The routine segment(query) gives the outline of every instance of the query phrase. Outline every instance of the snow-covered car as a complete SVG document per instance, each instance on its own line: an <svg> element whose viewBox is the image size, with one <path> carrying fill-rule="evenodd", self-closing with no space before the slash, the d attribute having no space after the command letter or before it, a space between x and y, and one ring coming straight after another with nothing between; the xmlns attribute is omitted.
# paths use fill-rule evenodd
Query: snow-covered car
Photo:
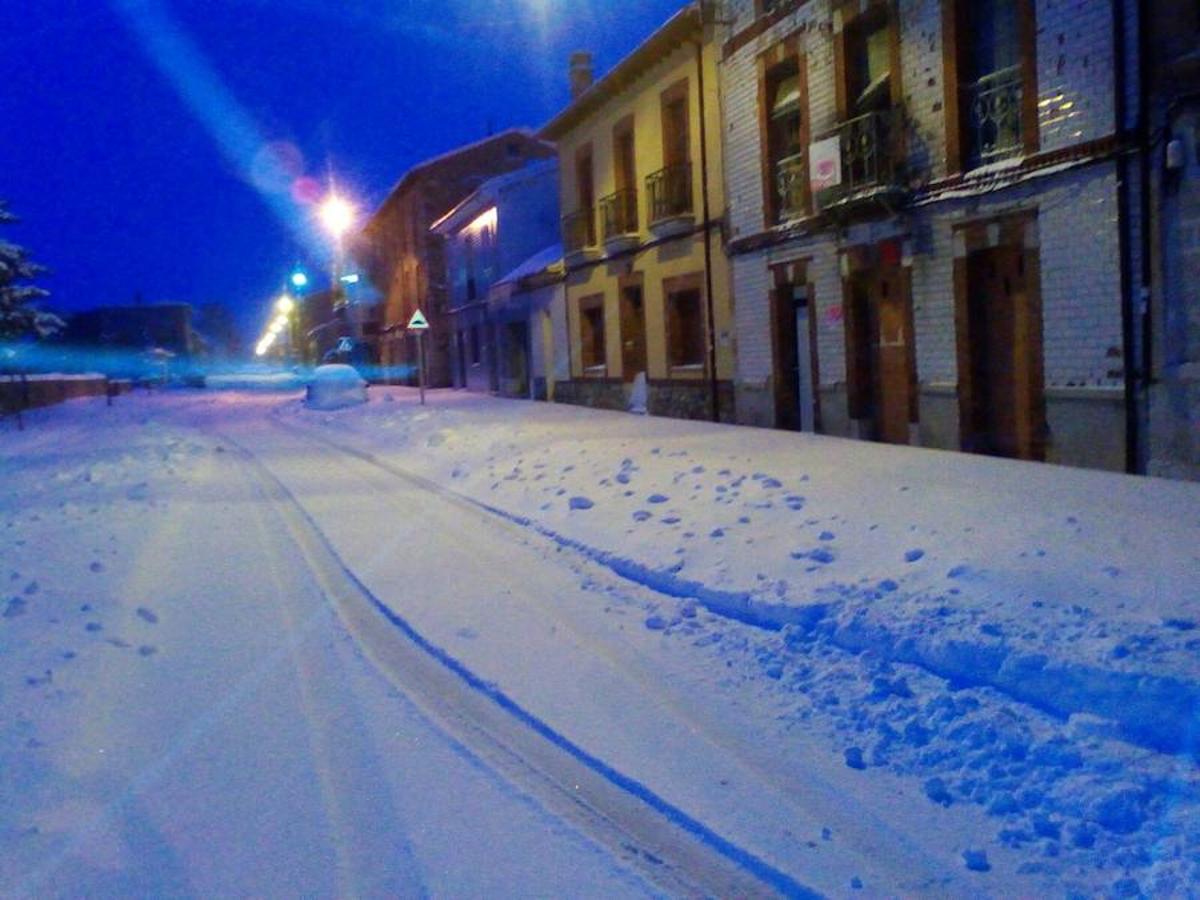
<svg viewBox="0 0 1200 900"><path fill-rule="evenodd" d="M316 367L306 389L306 405L311 408L328 410L337 409L364 403L367 399L367 383L352 366L344 364L328 364Z"/></svg>

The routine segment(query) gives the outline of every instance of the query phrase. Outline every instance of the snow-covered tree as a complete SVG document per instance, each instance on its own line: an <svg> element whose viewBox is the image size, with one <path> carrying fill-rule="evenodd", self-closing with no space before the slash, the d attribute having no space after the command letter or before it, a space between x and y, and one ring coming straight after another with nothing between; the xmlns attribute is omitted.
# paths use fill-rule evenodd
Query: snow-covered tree
<svg viewBox="0 0 1200 900"><path fill-rule="evenodd" d="M31 261L24 248L0 239L0 341L17 339L32 335L45 337L61 329L65 324L57 316L37 309L33 303L48 294L46 290L29 283L44 271L43 267ZM8 211L6 203L0 199L0 224L8 224L16 221L16 217Z"/></svg>

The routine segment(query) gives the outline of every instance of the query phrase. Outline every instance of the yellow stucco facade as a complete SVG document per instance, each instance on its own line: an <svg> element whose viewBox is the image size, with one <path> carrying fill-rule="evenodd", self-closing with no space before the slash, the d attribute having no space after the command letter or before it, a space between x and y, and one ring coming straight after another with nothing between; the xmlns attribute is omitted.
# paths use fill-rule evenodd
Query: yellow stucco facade
<svg viewBox="0 0 1200 900"><path fill-rule="evenodd" d="M583 93L542 132L558 144L566 265L566 305L571 383L564 393L585 404L618 406L628 399L636 368L647 373L650 412L707 418L714 411L713 395L720 395L720 417L731 418L734 352L730 265L723 248L724 197L720 97L717 88L717 47L697 8L689 8L672 19L606 76ZM594 332L602 321L602 341Z"/></svg>

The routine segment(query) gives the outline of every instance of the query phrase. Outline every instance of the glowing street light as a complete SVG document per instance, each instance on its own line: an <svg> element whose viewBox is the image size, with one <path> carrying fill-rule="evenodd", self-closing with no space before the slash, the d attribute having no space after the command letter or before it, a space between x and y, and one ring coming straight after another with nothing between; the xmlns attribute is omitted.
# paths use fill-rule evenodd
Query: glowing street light
<svg viewBox="0 0 1200 900"><path fill-rule="evenodd" d="M303 270L297 269L290 274L290 284L297 290L301 290L307 286L309 280L307 275Z"/></svg>
<svg viewBox="0 0 1200 900"><path fill-rule="evenodd" d="M295 302L289 294L282 294L277 300L275 304L275 309L278 314L285 317L291 314L295 307Z"/></svg>
<svg viewBox="0 0 1200 900"><path fill-rule="evenodd" d="M319 216L326 230L340 242L341 238L352 226L355 216L354 207L336 194L332 194L320 205Z"/></svg>

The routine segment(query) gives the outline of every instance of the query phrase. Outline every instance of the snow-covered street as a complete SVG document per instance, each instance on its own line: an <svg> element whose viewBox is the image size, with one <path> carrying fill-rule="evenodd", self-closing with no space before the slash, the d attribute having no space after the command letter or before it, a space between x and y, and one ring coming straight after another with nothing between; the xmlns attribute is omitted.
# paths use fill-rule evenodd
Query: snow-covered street
<svg viewBox="0 0 1200 900"><path fill-rule="evenodd" d="M294 392L172 391L69 403L30 414L25 432L0 422L0 893L35 896L632 896L666 894L888 896L1187 895L1200 885L1200 588L1200 486L800 435L433 391L422 408L412 389L372 387L366 406L334 411L308 410Z"/></svg>

